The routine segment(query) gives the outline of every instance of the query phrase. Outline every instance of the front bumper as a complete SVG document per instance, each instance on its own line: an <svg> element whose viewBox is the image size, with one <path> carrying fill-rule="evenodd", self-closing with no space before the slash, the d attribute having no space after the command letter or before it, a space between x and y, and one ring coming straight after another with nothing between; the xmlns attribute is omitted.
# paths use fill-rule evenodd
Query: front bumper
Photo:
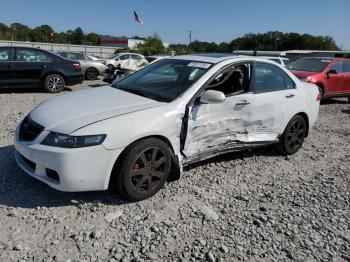
<svg viewBox="0 0 350 262"><path fill-rule="evenodd" d="M45 183L51 187L58 190L68 192L94 191L99 190L105 190L108 188L110 176L114 164L122 149L112 150L108 150L102 145L82 148L72 149L59 148L42 145L40 143L44 137L48 134L48 131L44 131L34 140L30 142L23 142L18 140L18 127L17 129L14 144L16 149L15 156L17 164L29 175ZM59 179L54 179L49 173L53 171L57 173Z"/></svg>

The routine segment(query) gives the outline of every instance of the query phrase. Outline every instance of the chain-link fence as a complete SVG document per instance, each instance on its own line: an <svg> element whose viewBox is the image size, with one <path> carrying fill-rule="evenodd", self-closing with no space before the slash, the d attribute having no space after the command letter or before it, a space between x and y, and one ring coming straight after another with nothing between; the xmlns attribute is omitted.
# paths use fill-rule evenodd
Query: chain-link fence
<svg viewBox="0 0 350 262"><path fill-rule="evenodd" d="M30 42L14 41L0 40L0 46L16 46L29 47L40 48L45 50L54 51L82 52L90 55L103 58L106 58L110 56L115 52L116 48L114 47L95 46L83 45L60 44L52 43Z"/></svg>

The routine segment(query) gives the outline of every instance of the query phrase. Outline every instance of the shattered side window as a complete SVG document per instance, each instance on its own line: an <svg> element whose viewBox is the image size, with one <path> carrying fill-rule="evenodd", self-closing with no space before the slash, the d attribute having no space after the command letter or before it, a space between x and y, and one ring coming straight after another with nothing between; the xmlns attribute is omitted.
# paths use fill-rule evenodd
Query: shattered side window
<svg viewBox="0 0 350 262"><path fill-rule="evenodd" d="M235 65L227 68L216 76L211 82L206 90L214 90L223 92L227 96L229 96L249 91L250 75L250 64L241 64Z"/></svg>

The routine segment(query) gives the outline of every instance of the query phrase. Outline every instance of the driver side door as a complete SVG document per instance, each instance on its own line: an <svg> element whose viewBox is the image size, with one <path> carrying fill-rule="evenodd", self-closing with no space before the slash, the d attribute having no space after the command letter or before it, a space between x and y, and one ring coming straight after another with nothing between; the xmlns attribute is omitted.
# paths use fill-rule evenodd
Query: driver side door
<svg viewBox="0 0 350 262"><path fill-rule="evenodd" d="M337 61L330 65L330 66L327 71L334 70L335 73L329 74L331 73L326 73L327 85L326 95L329 94L340 94L343 92L343 88L345 83L345 76L343 72L343 68L342 63L341 61Z"/></svg>
<svg viewBox="0 0 350 262"><path fill-rule="evenodd" d="M230 76L219 85L215 85L214 90L221 91L225 94L226 100L220 103L202 104L199 97L192 105L188 107L187 134L182 152L185 156L185 162L192 162L192 160L200 160L226 152L238 150L248 146L252 147L257 145L273 143L278 139L278 135L282 132L285 124L289 119L289 115L298 98L294 83L288 77L284 71L274 65L266 63L256 63L252 64L244 64L248 69L243 71L243 81L237 81ZM233 84L242 82L241 91ZM210 84L203 91L213 89ZM233 69L234 71L242 65L234 65ZM229 92L229 86L233 86L234 92Z"/></svg>

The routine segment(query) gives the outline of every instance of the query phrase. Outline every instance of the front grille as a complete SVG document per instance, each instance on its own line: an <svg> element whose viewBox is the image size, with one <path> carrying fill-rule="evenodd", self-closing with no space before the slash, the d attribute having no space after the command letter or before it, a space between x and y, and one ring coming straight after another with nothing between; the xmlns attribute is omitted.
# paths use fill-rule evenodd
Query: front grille
<svg viewBox="0 0 350 262"><path fill-rule="evenodd" d="M21 156L24 162L28 164L28 166L30 166L34 171L36 168L36 164L23 156L22 154Z"/></svg>
<svg viewBox="0 0 350 262"><path fill-rule="evenodd" d="M33 119L32 121L28 115L22 122L19 131L19 140L24 141L31 141L35 139L44 129L45 128L33 121Z"/></svg>

